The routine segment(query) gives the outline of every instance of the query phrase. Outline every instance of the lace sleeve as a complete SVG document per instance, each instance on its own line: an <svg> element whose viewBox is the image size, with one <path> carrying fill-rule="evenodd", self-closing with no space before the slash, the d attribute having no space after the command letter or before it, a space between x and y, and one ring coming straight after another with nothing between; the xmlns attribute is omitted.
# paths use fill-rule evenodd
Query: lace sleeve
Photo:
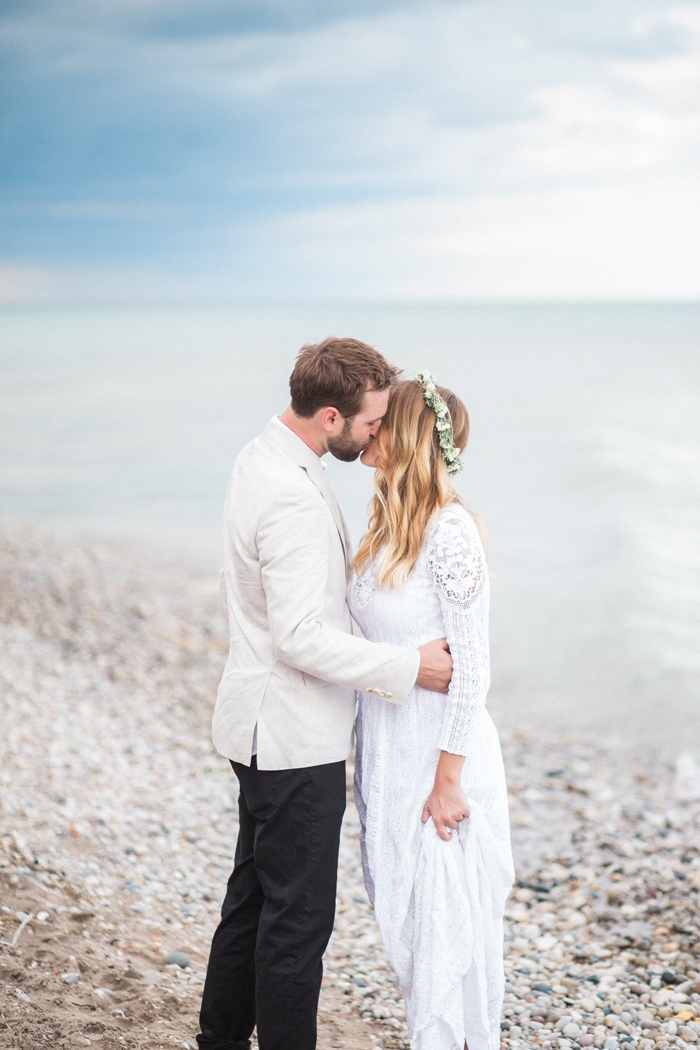
<svg viewBox="0 0 700 1050"><path fill-rule="evenodd" d="M483 550L472 526L456 513L441 517L429 539L427 554L429 570L436 583L441 603L447 639L453 659L453 675L448 695L439 742L440 749L455 754L467 755L484 704L489 684L489 663L487 621L487 571Z"/></svg>

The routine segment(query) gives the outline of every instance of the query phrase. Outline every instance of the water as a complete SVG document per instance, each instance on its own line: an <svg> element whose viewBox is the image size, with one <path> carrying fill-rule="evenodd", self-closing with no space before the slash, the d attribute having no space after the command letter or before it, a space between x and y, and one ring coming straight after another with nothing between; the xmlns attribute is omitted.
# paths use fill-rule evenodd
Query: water
<svg viewBox="0 0 700 1050"><path fill-rule="evenodd" d="M472 435L460 483L470 505L484 517L490 534L492 575L493 708L522 722L586 729L633 739L700 745L700 306L450 306L269 307L112 310L7 310L0 315L0 502L4 516L66 522L147 536L213 569L218 564L221 507L234 454L287 402L287 379L297 347L333 332L366 339L407 369L429 368L464 398L472 418ZM361 534L371 487L371 471L331 461L330 477L356 538Z"/></svg>

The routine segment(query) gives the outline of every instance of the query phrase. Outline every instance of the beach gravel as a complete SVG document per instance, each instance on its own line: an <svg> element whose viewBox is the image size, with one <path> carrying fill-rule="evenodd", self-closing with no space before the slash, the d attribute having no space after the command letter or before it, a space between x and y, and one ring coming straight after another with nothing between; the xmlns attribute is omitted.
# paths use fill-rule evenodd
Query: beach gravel
<svg viewBox="0 0 700 1050"><path fill-rule="evenodd" d="M211 937L232 863L236 832L236 780L209 740L210 711L226 651L226 630L216 582L150 552L92 538L57 536L18 526L3 528L0 545L0 1045L25 1050L41 1047L195 1047L198 1007ZM510 791L517 878L506 916L506 991L502 1027L504 1047L615 1050L697 1046L700 1039L700 769L682 746L661 752L501 724ZM326 957L319 1020L320 1048L407 1047L403 999L383 950L362 880L357 812L349 801L342 837L336 926Z"/></svg>

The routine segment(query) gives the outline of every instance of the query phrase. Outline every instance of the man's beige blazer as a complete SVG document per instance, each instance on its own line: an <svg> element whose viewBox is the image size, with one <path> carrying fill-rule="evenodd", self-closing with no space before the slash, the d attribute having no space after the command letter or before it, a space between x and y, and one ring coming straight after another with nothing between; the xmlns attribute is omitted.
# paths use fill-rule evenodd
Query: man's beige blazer
<svg viewBox="0 0 700 1050"><path fill-rule="evenodd" d="M259 769L297 768L343 760L351 753L356 690L369 692L401 705L416 681L420 658L417 650L370 642L354 634L346 597L351 575L351 552L347 528L318 456L275 416L260 436L243 449L235 462L226 499L222 588L229 616L230 651L218 692L213 722L213 741L219 753L248 766L256 724Z"/></svg>

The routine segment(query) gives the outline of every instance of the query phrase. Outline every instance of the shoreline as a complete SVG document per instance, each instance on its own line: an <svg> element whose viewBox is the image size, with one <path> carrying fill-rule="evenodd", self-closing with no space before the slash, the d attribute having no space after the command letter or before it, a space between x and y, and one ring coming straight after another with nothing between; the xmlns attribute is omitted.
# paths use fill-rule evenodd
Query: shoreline
<svg viewBox="0 0 700 1050"><path fill-rule="evenodd" d="M236 833L235 778L209 741L211 706L226 652L226 628L215 580L125 543L53 536L32 527L0 528L0 630L5 658L0 669L0 906L1 1022L22 1049L48 1045L149 1048L194 1045L196 1018L209 943L231 866ZM506 916L506 997L502 1030L505 1047L605 1048L685 1046L700 1042L700 1005L700 772L690 756L645 748L500 724L509 789L517 881ZM400 1049L407 1046L402 999L383 952L361 877L357 813L350 802L342 835L336 927L326 956L318 1047ZM191 965L185 969L165 964L171 951L186 951Z"/></svg>

